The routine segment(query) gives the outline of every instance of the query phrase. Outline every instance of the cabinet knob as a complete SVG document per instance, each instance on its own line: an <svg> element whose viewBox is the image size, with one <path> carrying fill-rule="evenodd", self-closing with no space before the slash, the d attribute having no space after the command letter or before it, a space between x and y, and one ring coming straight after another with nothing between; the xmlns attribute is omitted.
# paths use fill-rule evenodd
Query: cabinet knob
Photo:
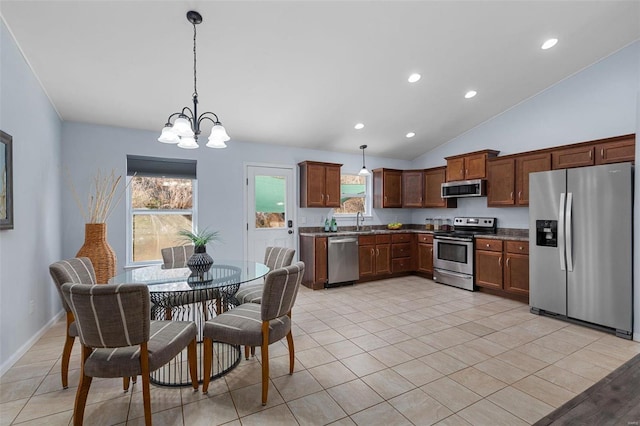
<svg viewBox="0 0 640 426"><path fill-rule="evenodd" d="M499 265L501 268L502 264L502 256L500 256L498 260L499 261Z"/></svg>
<svg viewBox="0 0 640 426"><path fill-rule="evenodd" d="M523 246L519 246L519 250L523 250Z"/></svg>
<svg viewBox="0 0 640 426"><path fill-rule="evenodd" d="M591 149L589 152L589 157L591 160L593 152Z"/></svg>
<svg viewBox="0 0 640 426"><path fill-rule="evenodd" d="M508 257L507 256L506 263L506 267L509 268L509 262L510 258Z"/></svg>
<svg viewBox="0 0 640 426"><path fill-rule="evenodd" d="M511 191L510 195L510 199L513 200L513 191Z"/></svg>
<svg viewBox="0 0 640 426"><path fill-rule="evenodd" d="M523 191L519 191L518 194L518 200L521 200L521 192Z"/></svg>
<svg viewBox="0 0 640 426"><path fill-rule="evenodd" d="M601 154L601 158L604 158L604 150L602 147L600 152Z"/></svg>
<svg viewBox="0 0 640 426"><path fill-rule="evenodd" d="M328 202L330 197L328 193L326 197L327 200L326 201Z"/></svg>
<svg viewBox="0 0 640 426"><path fill-rule="evenodd" d="M487 243L486 246L488 249L490 246L490 244Z"/></svg>

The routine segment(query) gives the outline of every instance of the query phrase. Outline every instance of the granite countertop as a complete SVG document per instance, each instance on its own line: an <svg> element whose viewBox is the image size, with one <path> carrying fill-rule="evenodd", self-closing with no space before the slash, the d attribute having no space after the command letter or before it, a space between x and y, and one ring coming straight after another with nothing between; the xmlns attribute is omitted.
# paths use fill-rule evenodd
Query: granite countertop
<svg viewBox="0 0 640 426"><path fill-rule="evenodd" d="M335 232L324 232L321 227L313 228L300 228L299 233L302 236L311 237L351 236L385 234L404 233L422 233L433 234L434 231L425 229L417 225L405 225L401 230L389 230L383 225L379 225L379 229L374 225L365 227L365 230L355 231L355 227L346 227ZM481 238L508 240L529 241L529 229L498 228L497 233L479 236Z"/></svg>

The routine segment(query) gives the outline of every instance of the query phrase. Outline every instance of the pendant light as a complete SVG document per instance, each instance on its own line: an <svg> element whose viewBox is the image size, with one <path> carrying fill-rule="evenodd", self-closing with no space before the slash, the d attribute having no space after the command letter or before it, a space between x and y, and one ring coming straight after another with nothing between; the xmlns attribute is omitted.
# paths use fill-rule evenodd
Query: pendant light
<svg viewBox="0 0 640 426"><path fill-rule="evenodd" d="M368 171L365 165L365 155L364 151L367 147L367 145L362 145L359 147L362 151L363 159L363 164L362 168L358 174L360 176L370 176L371 173Z"/></svg>
<svg viewBox="0 0 640 426"><path fill-rule="evenodd" d="M206 146L212 148L227 148L225 142L231 140L215 113L211 112L205 112L198 116L198 102L196 64L196 25L202 23L202 18L201 14L195 11L189 11L186 16L188 21L193 25L193 68L194 90L192 97L193 105L193 109L186 107L182 108L181 112L177 112L170 115L163 129L158 141L163 143L174 144L181 148L188 149L195 149L199 147L198 142L198 137L201 132L200 125L204 120L208 120L212 122L213 126ZM173 123L170 121L175 118Z"/></svg>

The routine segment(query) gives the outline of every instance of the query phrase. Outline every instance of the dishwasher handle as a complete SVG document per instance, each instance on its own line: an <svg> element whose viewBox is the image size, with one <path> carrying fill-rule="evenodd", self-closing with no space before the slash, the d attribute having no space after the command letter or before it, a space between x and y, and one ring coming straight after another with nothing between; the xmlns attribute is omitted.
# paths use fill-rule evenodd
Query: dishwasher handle
<svg viewBox="0 0 640 426"><path fill-rule="evenodd" d="M358 238L350 237L343 237L345 238L339 237L332 237L328 239L329 244L335 244L354 243L358 244Z"/></svg>

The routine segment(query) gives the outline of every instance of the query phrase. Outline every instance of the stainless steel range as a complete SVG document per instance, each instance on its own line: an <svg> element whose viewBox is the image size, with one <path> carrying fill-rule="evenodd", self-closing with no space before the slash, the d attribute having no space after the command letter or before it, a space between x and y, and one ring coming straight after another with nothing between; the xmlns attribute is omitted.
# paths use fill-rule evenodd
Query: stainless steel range
<svg viewBox="0 0 640 426"><path fill-rule="evenodd" d="M433 277L434 281L473 291L474 287L474 235L495 234L497 229L497 218L455 217L453 231L434 231L434 239L433 262L434 268Z"/></svg>

